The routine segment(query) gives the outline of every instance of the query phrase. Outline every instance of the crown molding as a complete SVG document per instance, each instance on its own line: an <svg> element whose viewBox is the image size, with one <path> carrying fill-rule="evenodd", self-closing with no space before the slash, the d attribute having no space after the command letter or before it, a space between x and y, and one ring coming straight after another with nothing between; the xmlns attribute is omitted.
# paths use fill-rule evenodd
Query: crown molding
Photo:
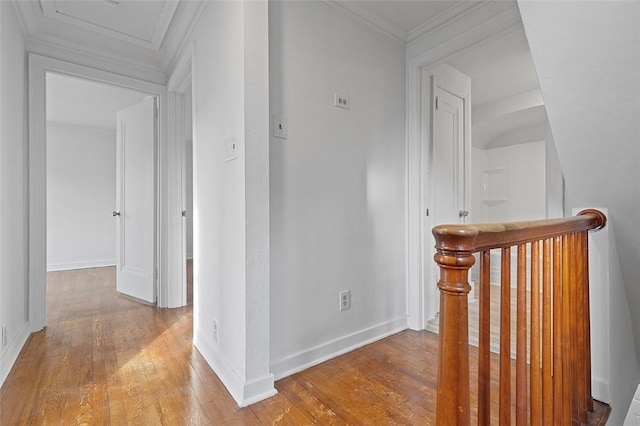
<svg viewBox="0 0 640 426"><path fill-rule="evenodd" d="M178 1L174 0L164 0L161 7L160 15L151 35L148 40L143 38L107 27L68 13L63 12L58 9L55 0L40 0L41 9L44 16L55 21L77 26L87 30L105 35L110 37L146 48L158 51L168 30L178 5ZM118 2L113 3L118 5Z"/></svg>
<svg viewBox="0 0 640 426"><path fill-rule="evenodd" d="M187 2L189 6L193 9L186 12L187 16L192 16L187 25L184 19L179 19L183 24L176 28L174 23L168 32L161 50L163 60L162 67L167 76L171 76L178 66L181 59L188 48L193 38L193 34L208 4L207 0L200 0ZM186 2L181 2L182 6ZM177 14L182 12L180 9Z"/></svg>
<svg viewBox="0 0 640 426"><path fill-rule="evenodd" d="M466 15L474 12L474 11L483 7L487 4L486 0L473 0L457 3L445 11L415 28L409 31L406 42L409 43L420 38L425 37L432 33L437 31L446 26L450 25Z"/></svg>
<svg viewBox="0 0 640 426"><path fill-rule="evenodd" d="M367 10L360 7L357 2L342 2L338 0L323 0L324 3L335 8L384 34L395 41L403 44L407 44L408 36L407 31L383 18L371 13Z"/></svg>

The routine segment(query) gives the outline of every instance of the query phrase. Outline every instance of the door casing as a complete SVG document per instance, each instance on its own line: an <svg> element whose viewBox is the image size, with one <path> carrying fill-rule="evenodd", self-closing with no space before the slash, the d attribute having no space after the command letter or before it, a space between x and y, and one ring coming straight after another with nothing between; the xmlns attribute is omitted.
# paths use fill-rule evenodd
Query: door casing
<svg viewBox="0 0 640 426"><path fill-rule="evenodd" d="M428 159L426 155L429 145L429 131L430 85L429 72L459 53L523 29L518 6L497 2L478 3L468 18L476 20L470 31L469 23L462 20L448 23L447 32L455 35L432 44L428 38L414 40L407 45L406 77L407 85L407 127L406 154L407 176L406 205L406 243L407 249L406 272L407 316L408 325L412 330L423 330L431 312L427 312L426 295L426 285L435 263L425 261L426 248L424 235L431 232L426 215L428 186L424 182Z"/></svg>
<svg viewBox="0 0 640 426"><path fill-rule="evenodd" d="M28 83L29 87L29 254L29 326L32 332L40 330L46 326L46 150L46 74L50 72L112 85L140 92L158 99L159 116L157 151L159 157L163 156L165 144L165 132L166 90L164 86L65 61L31 53L28 57L29 67ZM164 199L162 195L164 189L162 176L157 176L156 210L158 215L163 211L160 207ZM156 229L156 259L159 259L158 253L162 251L160 233L161 217L158 217ZM158 291L159 295L162 290L159 285ZM158 166L158 173L163 173ZM153 160L158 162L159 158Z"/></svg>

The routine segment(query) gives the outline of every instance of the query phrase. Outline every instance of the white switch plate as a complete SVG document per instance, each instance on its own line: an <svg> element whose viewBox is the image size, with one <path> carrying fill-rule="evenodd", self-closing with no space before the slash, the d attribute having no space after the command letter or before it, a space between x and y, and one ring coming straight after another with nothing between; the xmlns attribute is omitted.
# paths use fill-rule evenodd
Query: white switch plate
<svg viewBox="0 0 640 426"><path fill-rule="evenodd" d="M334 106L335 106L342 109L350 110L351 106L351 104L350 99L344 96L339 95L336 93L334 93Z"/></svg>
<svg viewBox="0 0 640 426"><path fill-rule="evenodd" d="M273 120L273 130L274 136L283 139L287 139L287 117L278 116L274 115Z"/></svg>
<svg viewBox="0 0 640 426"><path fill-rule="evenodd" d="M231 136L225 140L225 161L229 161L235 159L238 155L237 150L238 152L238 144L235 136Z"/></svg>

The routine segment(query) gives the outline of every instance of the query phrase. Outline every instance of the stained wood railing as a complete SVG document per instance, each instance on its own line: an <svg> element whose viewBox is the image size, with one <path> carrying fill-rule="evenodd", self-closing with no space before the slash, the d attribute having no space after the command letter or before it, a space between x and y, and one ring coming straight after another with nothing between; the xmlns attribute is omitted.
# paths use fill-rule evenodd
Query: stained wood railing
<svg viewBox="0 0 640 426"><path fill-rule="evenodd" d="M592 411L588 263L588 231L605 227L607 216L596 210L584 210L575 218L495 224L437 226L432 230L436 240L435 262L440 266L440 345L436 420L438 425L469 425L471 418L470 401L468 319L469 270L475 262L474 253L479 254L479 325L477 411L478 425L491 425L490 284L490 249L501 250L499 389L497 421L500 425L510 425L514 414L516 424L547 425L565 425L585 423L588 411ZM511 247L517 250L515 389L515 410L512 410L511 295ZM531 291L530 316L527 316L527 291Z"/></svg>

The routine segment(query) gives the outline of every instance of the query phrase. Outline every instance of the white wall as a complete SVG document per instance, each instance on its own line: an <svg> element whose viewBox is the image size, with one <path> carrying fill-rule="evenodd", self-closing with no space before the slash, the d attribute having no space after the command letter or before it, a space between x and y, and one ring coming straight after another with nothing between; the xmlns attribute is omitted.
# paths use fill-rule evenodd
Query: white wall
<svg viewBox="0 0 640 426"><path fill-rule="evenodd" d="M564 179L562 167L558 155L554 138L550 127L547 122L545 142L546 172L546 218L559 218L564 216L564 207L565 199L564 188Z"/></svg>
<svg viewBox="0 0 640 426"><path fill-rule="evenodd" d="M535 220L546 217L546 141L538 141L521 144L488 149L484 150L473 147L474 161L472 165L473 183L474 187L473 204L480 211L472 220L479 222L498 222L524 220Z"/></svg>
<svg viewBox="0 0 640 426"><path fill-rule="evenodd" d="M271 219L271 346L272 372L279 378L345 351L406 327L405 246L405 48L323 2L284 2L270 2L270 86L271 114L288 118L288 139L271 137L270 215ZM339 312L339 291L351 289L351 310ZM333 107L334 93L350 98L351 110L344 110Z"/></svg>
<svg viewBox="0 0 640 426"><path fill-rule="evenodd" d="M640 68L640 2L538 2L520 1L519 5L525 29L538 75L566 184L566 211L585 206L600 206L609 208L611 240L609 256L611 297L610 301L611 329L603 331L610 336L612 386L610 395L613 411L608 423L621 424L640 378L637 360L640 353L640 287L637 280L640 275L640 228L637 224L637 212L640 207L640 143L640 127L638 119L640 115L640 80L637 73ZM635 352L628 344L635 340ZM599 332L595 323L594 333Z"/></svg>
<svg viewBox="0 0 640 426"><path fill-rule="evenodd" d="M116 131L48 122L47 127L47 266L48 271L115 265L115 220L110 213L115 209L116 169Z"/></svg>
<svg viewBox="0 0 640 426"><path fill-rule="evenodd" d="M193 67L194 119L194 258L194 343L241 406L274 394L273 376L269 372L269 230L268 189L269 182L268 141L268 2L238 2L209 2L194 33ZM237 144L238 158L226 162L225 145L232 141ZM217 323L217 341L213 331Z"/></svg>
<svg viewBox="0 0 640 426"><path fill-rule="evenodd" d="M27 228L28 224L26 166L27 159L26 154L26 67L25 44L12 2L0 2L0 325L6 325L7 333L7 347L0 346L0 383L3 383L30 331L28 325Z"/></svg>

